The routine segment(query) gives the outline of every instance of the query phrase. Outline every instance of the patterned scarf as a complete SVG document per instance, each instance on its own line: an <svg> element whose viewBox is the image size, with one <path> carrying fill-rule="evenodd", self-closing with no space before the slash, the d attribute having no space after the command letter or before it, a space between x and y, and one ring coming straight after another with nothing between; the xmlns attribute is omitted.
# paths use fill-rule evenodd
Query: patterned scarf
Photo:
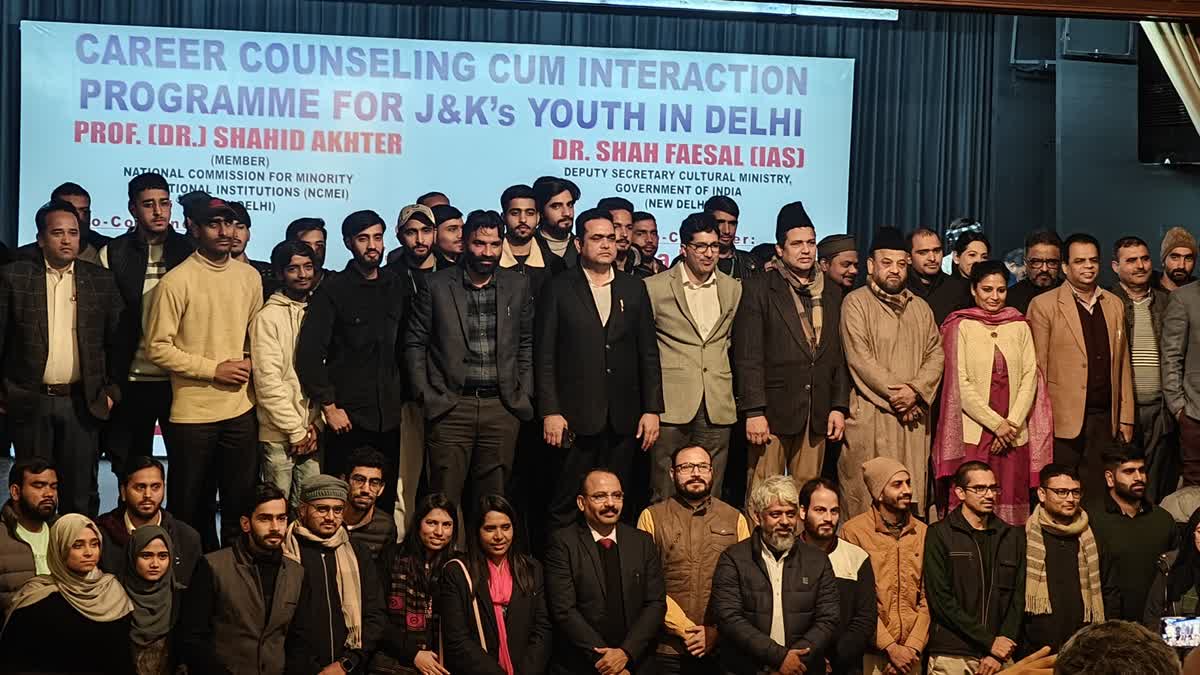
<svg viewBox="0 0 1200 675"><path fill-rule="evenodd" d="M815 350L819 346L823 323L823 314L821 298L823 292L825 275L814 267L810 279L804 279L789 268L776 257L771 262L774 269L778 272L794 291L792 298L800 319L803 329L811 347ZM807 311L804 305L803 296L809 298L812 306L811 313Z"/></svg>
<svg viewBox="0 0 1200 675"><path fill-rule="evenodd" d="M913 297L911 292L906 289L902 289L900 293L894 294L888 293L879 286L872 277L868 277L868 287L875 296L878 299L898 316L903 313L910 299Z"/></svg>
<svg viewBox="0 0 1200 675"><path fill-rule="evenodd" d="M391 615L404 617L404 623L408 632L418 633L432 630L433 602L431 591L438 588L440 569L428 566L421 555L402 555L395 558L392 565L388 601L388 611Z"/></svg>
<svg viewBox="0 0 1200 675"><path fill-rule="evenodd" d="M1100 576L1098 548L1090 526L1087 512L1081 508L1073 522L1065 527L1055 523L1038 504L1025 525L1027 540L1027 557L1025 611L1034 615L1052 614L1046 572L1046 551L1043 534L1044 529L1060 536L1079 537L1078 558L1078 573L1084 609L1083 618L1084 623L1102 623L1105 619Z"/></svg>

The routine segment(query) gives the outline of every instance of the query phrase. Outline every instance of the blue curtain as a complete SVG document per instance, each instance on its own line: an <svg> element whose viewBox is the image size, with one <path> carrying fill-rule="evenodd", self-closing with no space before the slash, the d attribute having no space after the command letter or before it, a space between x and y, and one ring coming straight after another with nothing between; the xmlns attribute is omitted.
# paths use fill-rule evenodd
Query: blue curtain
<svg viewBox="0 0 1200 675"><path fill-rule="evenodd" d="M3 0L0 15L5 23L0 38L0 130L0 201L4 218L0 236L11 244L15 236L19 171L19 22L24 19L448 40L481 41L855 58L857 62L848 226L864 246L872 228L886 224L906 227L943 224L960 214L989 214L993 82L997 74L994 15L903 11L898 22L815 20L755 20L498 6L340 2L328 0ZM72 175L69 158L53 158L62 164L64 181ZM531 178L540 169L530 166Z"/></svg>

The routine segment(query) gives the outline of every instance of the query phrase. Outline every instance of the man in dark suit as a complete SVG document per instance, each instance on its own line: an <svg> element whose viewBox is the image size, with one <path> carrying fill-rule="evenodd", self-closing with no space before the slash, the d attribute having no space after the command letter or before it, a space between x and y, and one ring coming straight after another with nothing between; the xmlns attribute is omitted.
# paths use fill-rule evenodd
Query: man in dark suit
<svg viewBox="0 0 1200 675"><path fill-rule="evenodd" d="M100 506L97 481L99 427L120 397L115 362L107 357L114 344L122 304L111 275L99 266L77 259L82 239L78 212L66 201L51 201L36 212L39 258L18 260L0 269L0 353L4 354L3 405L7 411L18 461L40 455L58 466L61 511L96 515Z"/></svg>
<svg viewBox="0 0 1200 675"><path fill-rule="evenodd" d="M497 268L505 226L497 211L471 211L464 225L463 263L432 274L416 296L405 339L405 356L414 392L421 401L429 425L427 446L431 491L443 493L458 504L469 477L475 495L503 494L512 470L516 438L520 421L532 419L533 304L528 279L519 273Z"/></svg>
<svg viewBox="0 0 1200 675"><path fill-rule="evenodd" d="M625 498L618 476L606 470L592 470L583 479L575 499L585 522L561 529L553 535L545 559L546 588L551 621L557 630L551 672L557 675L583 675L587 673L648 675L655 672L654 642L666 612L666 596L659 555L649 534L619 522Z"/></svg>
<svg viewBox="0 0 1200 675"><path fill-rule="evenodd" d="M737 409L746 418L746 436L749 444L747 488L771 475L788 473L801 482L821 475L826 441L841 441L848 411L849 381L839 328L842 293L818 268L815 227L801 204L797 202L784 206L778 214L776 232L776 263L772 269L744 282L744 293L735 319L733 341Z"/></svg>
<svg viewBox="0 0 1200 675"><path fill-rule="evenodd" d="M598 465L609 466L628 486L636 437L643 451L652 448L659 434L659 415L664 409L660 363L652 309L644 282L634 276L614 273L612 265L616 251L615 229L607 211L592 209L579 214L575 226L580 260L579 268L569 270L545 288L540 299L536 323L535 378L539 414L543 417L544 442L555 448L562 448L557 484L552 488L549 519L551 530L569 525L573 519L574 488L587 470Z"/></svg>

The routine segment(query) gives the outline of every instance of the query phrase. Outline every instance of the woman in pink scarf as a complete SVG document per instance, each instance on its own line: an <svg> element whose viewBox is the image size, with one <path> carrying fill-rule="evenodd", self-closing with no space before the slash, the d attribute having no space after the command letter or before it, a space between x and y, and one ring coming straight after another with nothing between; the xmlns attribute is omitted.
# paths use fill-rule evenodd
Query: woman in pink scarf
<svg viewBox="0 0 1200 675"><path fill-rule="evenodd" d="M446 667L451 674L494 675L540 675L546 671L550 657L551 629L545 602L542 566L519 548L523 543L517 533L517 517L511 504L501 496L485 496L480 501L467 534L467 553L464 560L448 562L442 575L438 606L441 613Z"/></svg>
<svg viewBox="0 0 1200 675"><path fill-rule="evenodd" d="M1006 306L1008 271L1000 261L976 262L971 273L971 290L976 307L951 313L941 327L945 357L945 369L937 432L932 453L937 478L951 476L964 461L981 460L991 465L1004 492L996 497L996 514L1010 524L1023 525L1030 514L1030 488L1036 487L1040 469L1051 461L1053 439L1051 410L1042 375L1038 370L1032 334L1025 318L1018 310ZM951 509L957 502L951 494Z"/></svg>

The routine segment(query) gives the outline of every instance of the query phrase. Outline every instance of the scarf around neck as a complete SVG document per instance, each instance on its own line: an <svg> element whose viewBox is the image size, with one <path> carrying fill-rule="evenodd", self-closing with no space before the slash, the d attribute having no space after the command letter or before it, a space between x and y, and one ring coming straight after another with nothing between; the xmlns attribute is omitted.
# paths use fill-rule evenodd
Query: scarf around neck
<svg viewBox="0 0 1200 675"><path fill-rule="evenodd" d="M511 601L513 590L513 579L508 559L504 558L498 566L488 560L488 587L494 610L494 614L497 625L498 656L501 667L509 675L513 675L514 670L508 645L508 638L505 620L505 613Z"/></svg>
<svg viewBox="0 0 1200 675"><path fill-rule="evenodd" d="M823 325L823 312L821 300L824 288L825 276L818 268L813 268L810 279L805 279L790 269L776 257L772 261L772 266L783 278L793 290L792 299L810 346L814 349L819 346ZM812 307L810 314L805 307L801 297L806 297L810 299Z"/></svg>
<svg viewBox="0 0 1200 675"><path fill-rule="evenodd" d="M874 279L868 276L868 287L875 297L898 316L903 313L909 301L913 297L912 292L906 289L902 289L899 293L893 294L889 293L883 289L876 283Z"/></svg>
<svg viewBox="0 0 1200 675"><path fill-rule="evenodd" d="M336 581L341 604L341 611L347 630L347 636L345 646L351 649L362 649L362 588L357 557L350 542L348 533L344 527L340 527L334 535L327 539L321 538L311 532L298 521L294 521L289 527L284 541L283 556L301 564L298 537L317 544L328 549L334 549L337 568Z"/></svg>
<svg viewBox="0 0 1200 675"><path fill-rule="evenodd" d="M148 525L135 529L127 546L125 566L119 578L133 605L130 636L133 644L144 647L167 635L172 627L174 592L182 587L176 583L173 559L175 549L170 537L165 529L157 525ZM136 562L141 551L156 539L161 539L166 545L171 561L164 576L156 582L147 581L137 573Z"/></svg>
<svg viewBox="0 0 1200 675"><path fill-rule="evenodd" d="M1063 537L1078 537L1079 541L1077 560L1079 580L1084 609L1083 618L1084 623L1099 623L1105 620L1098 549L1090 526L1087 512L1080 508L1073 522L1066 526L1058 525L1038 504L1026 523L1027 553L1025 612L1035 615L1047 615L1052 613L1046 570L1046 549L1043 534L1044 530Z"/></svg>

